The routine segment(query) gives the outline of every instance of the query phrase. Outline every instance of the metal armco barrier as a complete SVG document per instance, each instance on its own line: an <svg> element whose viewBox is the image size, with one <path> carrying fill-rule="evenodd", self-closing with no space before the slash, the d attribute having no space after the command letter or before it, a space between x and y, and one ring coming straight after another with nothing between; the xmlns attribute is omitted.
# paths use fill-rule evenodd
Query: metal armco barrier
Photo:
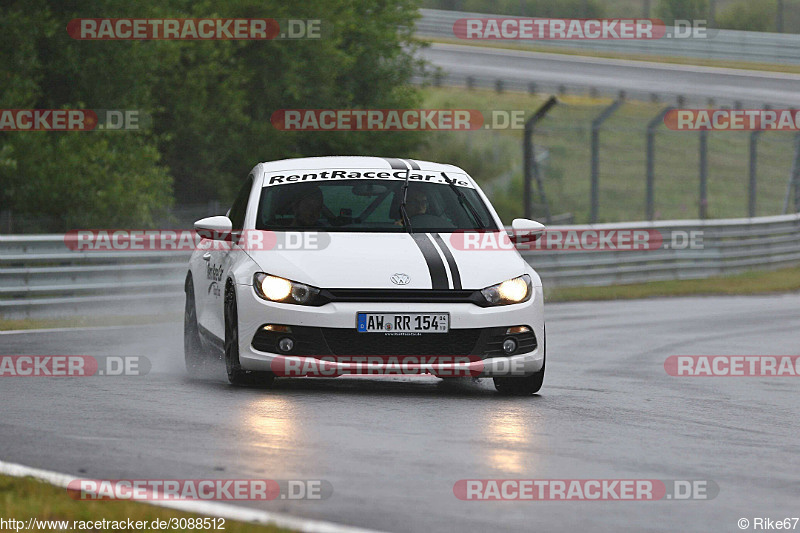
<svg viewBox="0 0 800 533"><path fill-rule="evenodd" d="M517 44L528 44L584 50L606 51L639 55L698 58L766 63L800 64L800 35L792 34L769 33L728 30L709 30L709 38L664 39L650 40L598 40L594 41L560 40L539 41L511 40L505 42ZM457 39L453 32L453 24L460 18L486 18L491 17L518 18L509 16L427 9L420 9L421 18L415 23L418 36L427 37Z"/></svg>
<svg viewBox="0 0 800 533"><path fill-rule="evenodd" d="M125 315L140 315L181 312L183 303L183 286L189 254L185 252L73 252L65 246L62 235L39 235L35 236L0 236L0 317L7 318L110 314ZM558 226L561 231L590 228L600 230L646 229L661 231L665 246L655 250L623 251L612 250L590 251L539 250L523 252L523 256L539 273L547 286L595 286L663 280L695 279L756 269L771 269L800 264L800 214L747 219L666 221L601 224L590 226Z"/></svg>

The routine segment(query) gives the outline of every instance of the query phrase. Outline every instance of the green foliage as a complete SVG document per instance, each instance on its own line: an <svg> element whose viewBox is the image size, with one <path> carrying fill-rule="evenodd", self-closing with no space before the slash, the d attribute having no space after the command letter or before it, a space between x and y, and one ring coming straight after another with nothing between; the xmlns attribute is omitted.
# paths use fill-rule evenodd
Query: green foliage
<svg viewBox="0 0 800 533"><path fill-rule="evenodd" d="M15 170L4 177L5 191L16 211L49 216L51 225L39 229L95 227L147 227L153 224L171 202L171 180L165 169L158 164L160 156L155 146L142 136L125 133L79 132L63 133L30 132L19 136L14 145Z"/></svg>
<svg viewBox="0 0 800 533"><path fill-rule="evenodd" d="M721 12L716 18L717 26L729 29L751 31L774 31L777 8L777 4L775 0L742 0L730 6Z"/></svg>
<svg viewBox="0 0 800 533"><path fill-rule="evenodd" d="M0 134L0 209L10 209L20 215L48 215L68 225L147 225L169 204L172 187L178 202L199 202L217 198L229 200L253 165L260 161L302 156L367 153L404 156L421 141L418 132L382 135L366 132L285 132L274 129L269 118L279 109L360 108L406 108L419 106L420 96L406 81L423 69L412 53L421 45L413 37L413 22L417 16L416 0L309 0L292 4L278 0L142 0L128 4L114 0L16 0L0 6L0 77L0 108L41 108L137 109L153 116L152 128L143 132L86 132L76 133L8 132ZM76 41L64 31L69 20L83 17L187 18L210 17L231 18L320 19L330 28L321 39L258 41Z"/></svg>
<svg viewBox="0 0 800 533"><path fill-rule="evenodd" d="M696 19L705 19L708 15L708 0L659 0L655 13L657 17L663 20L669 25L676 19L683 19L687 20Z"/></svg>

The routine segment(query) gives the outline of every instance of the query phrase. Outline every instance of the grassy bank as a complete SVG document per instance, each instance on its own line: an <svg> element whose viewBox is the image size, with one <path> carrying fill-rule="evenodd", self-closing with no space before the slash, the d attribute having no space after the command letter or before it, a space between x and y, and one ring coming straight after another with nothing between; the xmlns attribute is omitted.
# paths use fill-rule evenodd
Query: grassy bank
<svg viewBox="0 0 800 533"><path fill-rule="evenodd" d="M783 293L800 291L800 267L771 271L753 271L737 275L694 280L664 281L636 284L601 287L565 287L546 290L545 302L559 302L627 299L662 297L716 295L749 295Z"/></svg>
<svg viewBox="0 0 800 533"><path fill-rule="evenodd" d="M6 319L0 318L0 331L34 329L64 328L71 327L93 327L138 325L159 324L169 322L178 322L182 320L182 314L164 314L145 316L109 316L87 317L80 316L46 319Z"/></svg>
<svg viewBox="0 0 800 533"><path fill-rule="evenodd" d="M108 521L125 522L129 519L134 522L148 522L147 532L153 530L149 526L155 520L164 521L199 518L197 515L129 501L81 501L70 498L65 490L31 478L18 478L0 475L0 508L3 512L1 518L6 520L13 519L27 523L31 519L50 521L68 521L68 527L64 528L62 524L41 525L40 529L52 531L80 529L74 527L74 521ZM253 532L274 533L290 531L276 527L225 520L224 529L229 532ZM189 530L194 528L173 528L160 529ZM103 529L88 528L83 530L99 531ZM216 526L220 525L219 518Z"/></svg>

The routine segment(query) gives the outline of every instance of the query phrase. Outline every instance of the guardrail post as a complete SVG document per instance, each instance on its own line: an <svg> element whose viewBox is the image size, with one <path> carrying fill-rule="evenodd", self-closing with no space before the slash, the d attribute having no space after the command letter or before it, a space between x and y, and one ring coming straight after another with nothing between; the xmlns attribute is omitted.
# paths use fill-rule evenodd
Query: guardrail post
<svg viewBox="0 0 800 533"><path fill-rule="evenodd" d="M625 101L621 99L617 99L600 113L592 122L591 131L591 162L590 223L596 223L599 209L599 133L602 125Z"/></svg>
<svg viewBox="0 0 800 533"><path fill-rule="evenodd" d="M546 211L546 221L550 224L551 218L549 208L544 196L544 190L539 173L538 165L535 159L534 147L532 143L533 135L536 124L545 117L548 112L559 102L555 96L551 96L548 100L537 109L531 118L529 118L525 125L523 140L524 195L523 198L524 204L523 209L524 217L530 219L532 216L532 185L531 181L532 175L535 173L537 181Z"/></svg>
<svg viewBox="0 0 800 533"><path fill-rule="evenodd" d="M792 188L794 188L794 206L795 212L800 213L800 133L796 133L794 140L794 156L793 163L786 191L782 213L787 214L788 213Z"/></svg>
<svg viewBox="0 0 800 533"><path fill-rule="evenodd" d="M701 130L699 140L699 217L702 221L707 218L707 174L708 172L707 157L708 130Z"/></svg>
<svg viewBox="0 0 800 533"><path fill-rule="evenodd" d="M650 221L654 219L654 170L655 148L655 133L658 127L663 121L666 114L675 108L672 106L668 106L660 111L647 125L646 146L646 195L645 204L646 220Z"/></svg>

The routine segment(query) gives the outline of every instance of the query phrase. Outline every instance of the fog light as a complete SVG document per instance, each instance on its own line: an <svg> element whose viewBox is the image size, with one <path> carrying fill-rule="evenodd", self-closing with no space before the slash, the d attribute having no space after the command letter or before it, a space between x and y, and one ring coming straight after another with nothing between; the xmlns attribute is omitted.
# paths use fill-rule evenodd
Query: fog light
<svg viewBox="0 0 800 533"><path fill-rule="evenodd" d="M502 346L503 350L506 354L511 354L517 350L518 345L516 340L512 338L509 338L504 341Z"/></svg>
<svg viewBox="0 0 800 533"><path fill-rule="evenodd" d="M277 325L269 324L262 327L264 331L276 332L291 333L291 327L284 325Z"/></svg>
<svg viewBox="0 0 800 533"><path fill-rule="evenodd" d="M289 352L293 349L294 345L293 339L286 337L282 337L278 342L278 348L283 352Z"/></svg>

